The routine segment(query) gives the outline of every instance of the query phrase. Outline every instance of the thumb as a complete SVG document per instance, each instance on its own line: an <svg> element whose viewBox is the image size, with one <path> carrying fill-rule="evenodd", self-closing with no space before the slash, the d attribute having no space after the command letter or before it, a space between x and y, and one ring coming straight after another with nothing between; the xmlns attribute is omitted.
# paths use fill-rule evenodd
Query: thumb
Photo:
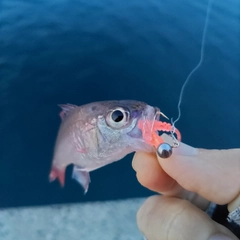
<svg viewBox="0 0 240 240"><path fill-rule="evenodd" d="M138 226L140 230L148 240L166 239L171 240L176 240L174 239L183 240L237 240L237 237L234 235L227 229L223 226L211 220L209 216L188 201L170 197L158 196L154 196L149 198L148 198L138 212L137 216L137 220Z"/></svg>
<svg viewBox="0 0 240 240"><path fill-rule="evenodd" d="M240 149L220 150L209 150L193 148L181 142L179 147L173 149L173 153L171 157L166 159L163 159L158 156L158 161L165 172L179 183L184 188L190 191L198 193L205 198L218 204L226 204L230 202L235 198L236 198L240 191ZM168 136L164 134L163 139L167 142L172 139Z"/></svg>

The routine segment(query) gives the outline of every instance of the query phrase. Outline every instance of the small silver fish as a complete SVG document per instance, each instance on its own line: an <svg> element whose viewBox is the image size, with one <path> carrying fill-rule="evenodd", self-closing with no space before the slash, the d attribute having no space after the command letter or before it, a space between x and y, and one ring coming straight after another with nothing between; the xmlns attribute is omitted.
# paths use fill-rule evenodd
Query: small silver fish
<svg viewBox="0 0 240 240"><path fill-rule="evenodd" d="M142 130L138 126L139 120L152 122L156 120L160 117L160 109L150 106L142 102L131 100L122 100L120 101L111 101L95 102L81 106L77 106L68 104L59 106L63 109L60 115L62 122L57 137L52 164L52 168L49 177L51 181L58 179L63 187L64 184L66 167L70 164L74 164L72 177L80 183L84 189L85 194L88 190L90 179L89 172L121 159L128 154L135 151L141 151L150 152L154 151L154 146L146 142L143 138Z"/></svg>

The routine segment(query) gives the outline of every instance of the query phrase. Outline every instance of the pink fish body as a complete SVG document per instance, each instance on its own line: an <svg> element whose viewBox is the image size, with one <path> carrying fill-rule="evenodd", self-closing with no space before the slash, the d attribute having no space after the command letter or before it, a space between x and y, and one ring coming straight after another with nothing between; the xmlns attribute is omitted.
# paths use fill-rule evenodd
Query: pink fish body
<svg viewBox="0 0 240 240"><path fill-rule="evenodd" d="M51 172L50 173L50 180L52 181L58 178L62 186L64 185L65 168L70 164L74 164L73 173L72 177L78 181L84 189L86 194L90 181L89 172L121 159L128 154L135 151L141 151L150 152L155 150L154 146L143 138L143 129L139 128L140 121L144 129L144 122L147 122L146 126L153 126L154 122L158 120L160 116L160 110L145 103L132 100L122 100L120 101L111 101L95 102L81 106L69 105L60 105L62 111L60 114L62 121L58 134L55 146Z"/></svg>

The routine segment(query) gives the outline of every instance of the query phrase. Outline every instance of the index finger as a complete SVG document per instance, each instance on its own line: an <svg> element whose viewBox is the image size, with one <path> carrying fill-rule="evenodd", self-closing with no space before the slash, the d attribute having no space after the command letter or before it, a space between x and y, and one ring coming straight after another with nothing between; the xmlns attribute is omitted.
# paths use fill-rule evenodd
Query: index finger
<svg viewBox="0 0 240 240"><path fill-rule="evenodd" d="M181 186L180 186L178 182L163 169L156 156L156 153L137 152L134 156L132 163L132 167L137 173L137 178L140 183L151 190L161 193L167 196L173 196L182 197L186 194L186 190ZM171 142L172 138L165 134L161 136L165 142ZM188 151L191 151L191 154L196 154L198 150L187 145ZM184 151L186 144L180 144L182 145L178 148L182 151Z"/></svg>
<svg viewBox="0 0 240 240"><path fill-rule="evenodd" d="M209 200L219 204L225 204L230 202L237 197L240 192L240 149L217 150L195 149L197 151L193 151L191 147L184 144L182 148L181 143L179 148L174 149L172 156L167 159L157 158L163 170L184 188L197 193Z"/></svg>
<svg viewBox="0 0 240 240"><path fill-rule="evenodd" d="M145 187L146 187L151 190L157 192L164 193L164 195L173 196L179 196L183 193L184 189L170 176L164 171L158 161L155 153L137 152L134 156L132 163L132 166L136 173L138 181Z"/></svg>
<svg viewBox="0 0 240 240"><path fill-rule="evenodd" d="M208 207L209 201L197 194L189 191L185 189L171 176L165 171L159 163L156 154L154 153L137 152L134 156L132 163L133 168L136 172L137 178L140 183L145 187L151 190L165 195L166 196L172 196L187 199L202 209L206 209ZM181 144L181 149L185 149L185 144ZM193 153L195 150L193 147L192 149Z"/></svg>

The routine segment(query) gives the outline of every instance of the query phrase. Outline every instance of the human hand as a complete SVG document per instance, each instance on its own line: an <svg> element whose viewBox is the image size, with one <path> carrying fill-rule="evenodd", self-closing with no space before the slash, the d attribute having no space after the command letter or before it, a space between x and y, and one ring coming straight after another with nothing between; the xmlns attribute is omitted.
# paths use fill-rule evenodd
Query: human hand
<svg viewBox="0 0 240 240"><path fill-rule="evenodd" d="M232 211L240 205L240 197L238 197L240 190L240 149L222 150L212 150L196 149L181 143L180 147L175 149L172 156L167 159L160 159L156 154L136 153L133 162L133 167L137 173L137 178L142 185L152 190L163 194L165 196L155 196L148 199L141 208L138 213L138 224L140 229L149 240L160 239L182 239L186 240L191 239L208 239L216 233L223 233L231 239L237 239L229 230L213 221L203 212L208 206L210 201L220 204L229 204L229 210ZM168 137L164 136L165 141L169 141Z"/></svg>

